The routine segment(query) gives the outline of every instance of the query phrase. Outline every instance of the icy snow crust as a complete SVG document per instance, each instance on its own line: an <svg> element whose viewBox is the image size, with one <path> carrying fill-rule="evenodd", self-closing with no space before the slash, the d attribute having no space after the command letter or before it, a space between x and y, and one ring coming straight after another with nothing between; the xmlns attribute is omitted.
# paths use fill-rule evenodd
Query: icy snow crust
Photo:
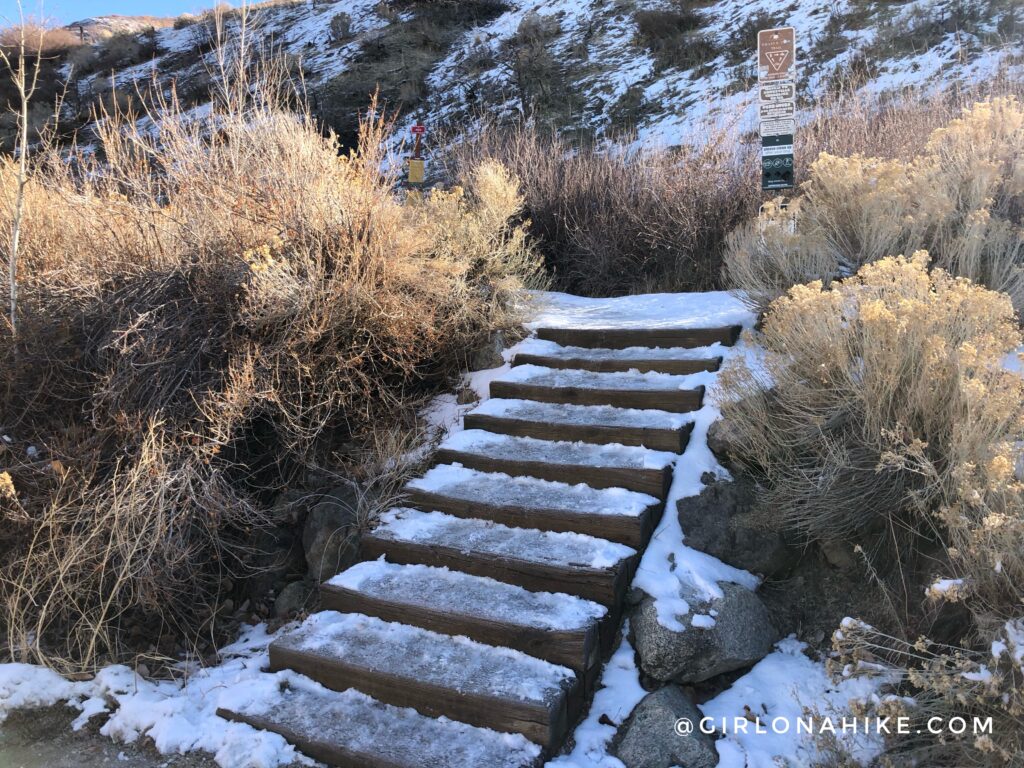
<svg viewBox="0 0 1024 768"><path fill-rule="evenodd" d="M494 398L483 403L469 413L501 418L557 424L660 429L680 429L692 422L692 418L684 414L651 409L618 408L613 406L556 404L527 400Z"/></svg>
<svg viewBox="0 0 1024 768"><path fill-rule="evenodd" d="M420 565L397 565L381 560L358 563L329 581L330 585L342 587L384 600L477 617L508 624L566 631L583 629L606 614L608 609L596 603L562 593L533 592L489 578L475 576L447 569Z"/></svg>
<svg viewBox="0 0 1024 768"><path fill-rule="evenodd" d="M437 545L464 552L476 552L528 562L542 563L554 566L608 569L637 552L630 547L591 536L572 532L552 532L521 528L512 528L487 520L459 518L438 512L424 512L412 509L396 508L382 515L378 526L373 532L375 536L391 540Z"/></svg>
<svg viewBox="0 0 1024 768"><path fill-rule="evenodd" d="M607 349L586 347L564 346L556 342L529 336L515 347L515 353L564 359L649 361L658 360L682 360L711 359L721 356L726 347L719 343L704 348L694 348L674 347L670 348L652 347L632 347L620 349Z"/></svg>
<svg viewBox="0 0 1024 768"><path fill-rule="evenodd" d="M311 616L297 629L276 641L279 646L318 655L345 663L469 694L497 697L547 706L558 698L564 686L574 679L574 673L567 668L537 659L517 651L485 645L460 636L453 637L398 623L388 622L361 614L343 614L333 611L324 611Z"/></svg>
<svg viewBox="0 0 1024 768"><path fill-rule="evenodd" d="M296 675L291 686L284 690L277 699L248 702L236 711L257 717L264 717L315 742L344 745L346 749L415 768L465 768L469 766L486 766L490 768L518 768L537 758L541 749L524 737L471 726L444 718L425 717L412 708L400 708L384 704L352 689L339 693L327 690L309 680L302 683Z"/></svg>
<svg viewBox="0 0 1024 768"><path fill-rule="evenodd" d="M411 481L408 486L422 491L467 501L496 506L515 505L525 509L556 510L574 513L636 517L658 502L653 496L620 488L596 489L583 483L573 485L527 477L515 477L502 473L488 473L466 468L458 464L436 465L421 478Z"/></svg>
<svg viewBox="0 0 1024 768"><path fill-rule="evenodd" d="M532 319L524 325L532 331L544 327L582 329L673 329L721 327L743 324L749 320L750 312L738 297L726 291L680 294L645 294L602 299L593 299L555 292L534 292L531 296ZM705 357L709 352L706 348L700 351Z"/></svg>
<svg viewBox="0 0 1024 768"><path fill-rule="evenodd" d="M548 441L531 438L499 435L481 430L466 430L452 435L441 444L441 448L465 453L482 454L501 460L535 462L560 465L646 469L662 469L672 464L678 457L674 454L637 447L614 444L601 445L578 442Z"/></svg>
<svg viewBox="0 0 1024 768"><path fill-rule="evenodd" d="M497 381L555 388L596 389L626 391L667 391L688 390L710 383L717 374L710 372L701 372L683 375L649 372L642 373L638 371L620 372L598 372L568 369L554 369L528 364L514 367Z"/></svg>

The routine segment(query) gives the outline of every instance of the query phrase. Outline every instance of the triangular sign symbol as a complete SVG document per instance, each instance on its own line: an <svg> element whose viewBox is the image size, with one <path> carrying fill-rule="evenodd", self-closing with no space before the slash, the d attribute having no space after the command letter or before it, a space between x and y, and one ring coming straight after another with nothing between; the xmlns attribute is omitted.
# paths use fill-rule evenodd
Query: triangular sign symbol
<svg viewBox="0 0 1024 768"><path fill-rule="evenodd" d="M773 70L779 70L785 62L789 54L789 50L780 50L776 51L771 51L766 53L766 57L769 61Z"/></svg>

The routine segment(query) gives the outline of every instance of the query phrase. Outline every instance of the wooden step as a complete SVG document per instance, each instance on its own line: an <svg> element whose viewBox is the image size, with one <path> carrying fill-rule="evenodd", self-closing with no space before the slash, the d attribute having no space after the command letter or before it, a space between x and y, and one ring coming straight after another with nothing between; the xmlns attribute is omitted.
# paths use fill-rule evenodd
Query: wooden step
<svg viewBox="0 0 1024 768"><path fill-rule="evenodd" d="M401 565L375 560L357 564L321 586L322 605L325 609L369 615L385 620L414 625L440 633L465 636L486 644L509 647L582 673L597 664L602 650L598 624L609 615L607 608L597 603L565 594L527 590L519 586L457 571L423 565Z"/></svg>
<svg viewBox="0 0 1024 768"><path fill-rule="evenodd" d="M538 338L566 346L618 349L632 347L680 347L689 348L710 346L719 343L730 346L738 339L742 327L738 325L714 328L679 328L561 328L543 327L535 330Z"/></svg>
<svg viewBox="0 0 1024 768"><path fill-rule="evenodd" d="M484 576L535 591L550 591L554 585L559 591L611 606L621 599L632 577L637 557L636 550L624 545L576 533L558 533L526 528L513 528L490 521L470 519L406 508L396 508L382 515L379 525L362 538L363 554L368 558L386 557L390 562L423 564L450 568L479 576Z"/></svg>
<svg viewBox="0 0 1024 768"><path fill-rule="evenodd" d="M336 693L297 675L284 673L278 682L283 688L278 695L251 698L231 708L219 708L216 713L223 718L279 734L309 757L338 768L464 768L471 766L494 768L538 768L541 761L541 748L519 734L501 733L455 721L424 716L414 709L390 706L352 689Z"/></svg>
<svg viewBox="0 0 1024 768"><path fill-rule="evenodd" d="M293 670L333 690L356 689L384 703L399 707L411 707L430 717L446 717L480 727L522 734L535 743L551 748L560 743L578 714L582 703L580 683L571 669L535 658L515 650L482 644L464 637L451 636L359 614L324 611L310 616L300 627L270 644L271 671Z"/></svg>
<svg viewBox="0 0 1024 768"><path fill-rule="evenodd" d="M630 372L620 373L597 373L589 371L552 369L528 364L514 368L501 378L490 382L490 393L493 398L519 399L579 405L605 405L628 409L655 409L673 412L687 412L699 409L702 404L704 389L703 385L692 386L692 380L686 377L667 374Z"/></svg>
<svg viewBox="0 0 1024 768"><path fill-rule="evenodd" d="M589 406L557 404L525 400L513 400L491 398L463 417L465 429L479 429L497 433L548 440L563 440L601 444L615 443L679 453L684 452L693 424L692 420L679 414L666 411L616 408L611 406Z"/></svg>
<svg viewBox="0 0 1024 768"><path fill-rule="evenodd" d="M656 497L619 488L599 489L584 485L545 481L530 477L512 477L506 474L482 472L460 466L438 465L429 470L424 477L411 481L406 487L406 504L427 511L440 511L454 516L487 519L510 526L538 528L542 530L579 532L621 543L639 549L645 546L660 516L661 505Z"/></svg>
<svg viewBox="0 0 1024 768"><path fill-rule="evenodd" d="M706 371L713 372L719 369L723 357L714 353L720 350L720 345L714 345L710 348L698 348L631 347L620 349L596 348L565 346L531 336L517 345L512 361L512 366L532 364L550 368L587 370L597 372L619 372L633 370L683 375Z"/></svg>
<svg viewBox="0 0 1024 768"><path fill-rule="evenodd" d="M495 434L479 430L466 430L454 434L443 442L436 454L437 463L457 463L475 469L570 483L584 483L595 488L619 487L652 495L662 500L666 497L671 477L672 465L678 455L633 446L603 445L544 440Z"/></svg>
<svg viewBox="0 0 1024 768"><path fill-rule="evenodd" d="M713 372L718 370L722 361L721 357L683 359L661 358L637 358L588 356L578 357L541 355L528 353L518 353L513 356L511 366L534 365L555 369L565 369L586 370L596 372L624 372L635 370L642 372L657 372L669 374L682 375L708 371Z"/></svg>

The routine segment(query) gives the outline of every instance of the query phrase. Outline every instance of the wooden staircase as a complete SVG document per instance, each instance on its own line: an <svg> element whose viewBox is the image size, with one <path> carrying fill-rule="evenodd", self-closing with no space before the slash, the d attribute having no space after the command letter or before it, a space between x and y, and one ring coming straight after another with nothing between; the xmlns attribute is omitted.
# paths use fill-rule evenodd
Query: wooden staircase
<svg viewBox="0 0 1024 768"><path fill-rule="evenodd" d="M701 407L705 389L692 383L692 375L717 370L721 359L702 347L735 343L738 327L699 329L538 329L533 352L515 356L511 372L491 384L491 398L465 417L465 428L441 444L433 469L408 485L405 506L388 511L362 543L365 560L321 585L323 610L270 645L270 665L286 685L280 701L218 711L224 717L279 733L311 757L344 768L518 768L537 765L556 752L585 711L619 631L625 594L663 508L674 463L685 448L693 422L686 414Z"/></svg>

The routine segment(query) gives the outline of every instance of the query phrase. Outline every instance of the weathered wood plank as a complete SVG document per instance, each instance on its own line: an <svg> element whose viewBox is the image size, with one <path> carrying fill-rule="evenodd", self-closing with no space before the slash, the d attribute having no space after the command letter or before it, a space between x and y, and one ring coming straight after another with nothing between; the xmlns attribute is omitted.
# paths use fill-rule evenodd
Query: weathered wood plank
<svg viewBox="0 0 1024 768"><path fill-rule="evenodd" d="M404 503L424 511L439 511L459 517L488 519L506 525L520 527L529 527L558 532L578 532L625 544L639 550L645 546L660 516L663 505L653 505L638 516L602 514L593 514L556 509L528 508L510 504L491 504L429 492L414 488L406 488L407 497Z"/></svg>
<svg viewBox="0 0 1024 768"><path fill-rule="evenodd" d="M538 338L554 342L564 346L573 346L591 348L622 349L633 347L681 347L688 348L709 346L715 343L730 345L734 344L742 330L741 326L726 326L728 327L676 329L655 328L633 329L611 328L602 329L542 328L537 330Z"/></svg>
<svg viewBox="0 0 1024 768"><path fill-rule="evenodd" d="M564 440L600 444L617 443L679 453L684 451L693 427L692 423L678 429L656 429L641 427L627 427L574 423L555 423L494 416L488 414L470 413L464 416L465 429L481 429L496 433L550 440Z"/></svg>
<svg viewBox="0 0 1024 768"><path fill-rule="evenodd" d="M655 372L678 375L683 375L706 371L718 371L722 361L721 357L693 359L645 359L565 357L519 353L514 356L511 365L516 366L530 364L555 369L586 370L596 372L624 372L632 370L643 372Z"/></svg>
<svg viewBox="0 0 1024 768"><path fill-rule="evenodd" d="M642 492L663 500L666 496L671 478L671 466L660 469L574 465L570 464L551 464L545 462L501 459L483 455L442 448L436 452L436 463L458 463L470 468L490 472L502 472L509 475L530 476L542 479L570 483L584 483L596 488L606 488L615 487Z"/></svg>
<svg viewBox="0 0 1024 768"><path fill-rule="evenodd" d="M584 387L555 387L526 383L499 380L490 382L490 395L495 398L531 400L548 403L561 403L577 405L606 405L623 408L655 409L677 413L694 411L701 407L704 393L704 386L691 389L627 390L619 389L603 389Z"/></svg>
<svg viewBox="0 0 1024 768"><path fill-rule="evenodd" d="M638 556L632 556L607 569L597 569L579 566L562 566L497 556L493 554L379 537L371 531L361 539L363 557L374 560L384 554L390 562L405 564L424 564L439 567L444 567L517 585L532 591L560 592L585 598L609 606L614 606L624 595L633 574Z"/></svg>
<svg viewBox="0 0 1024 768"><path fill-rule="evenodd" d="M489 645L509 647L580 672L588 669L599 661L601 644L596 621L576 631L559 631L496 621L472 615L432 610L426 606L395 602L367 595L358 591L324 583L321 587L321 603L325 609L366 614L388 621L400 622L451 635L462 635Z"/></svg>

